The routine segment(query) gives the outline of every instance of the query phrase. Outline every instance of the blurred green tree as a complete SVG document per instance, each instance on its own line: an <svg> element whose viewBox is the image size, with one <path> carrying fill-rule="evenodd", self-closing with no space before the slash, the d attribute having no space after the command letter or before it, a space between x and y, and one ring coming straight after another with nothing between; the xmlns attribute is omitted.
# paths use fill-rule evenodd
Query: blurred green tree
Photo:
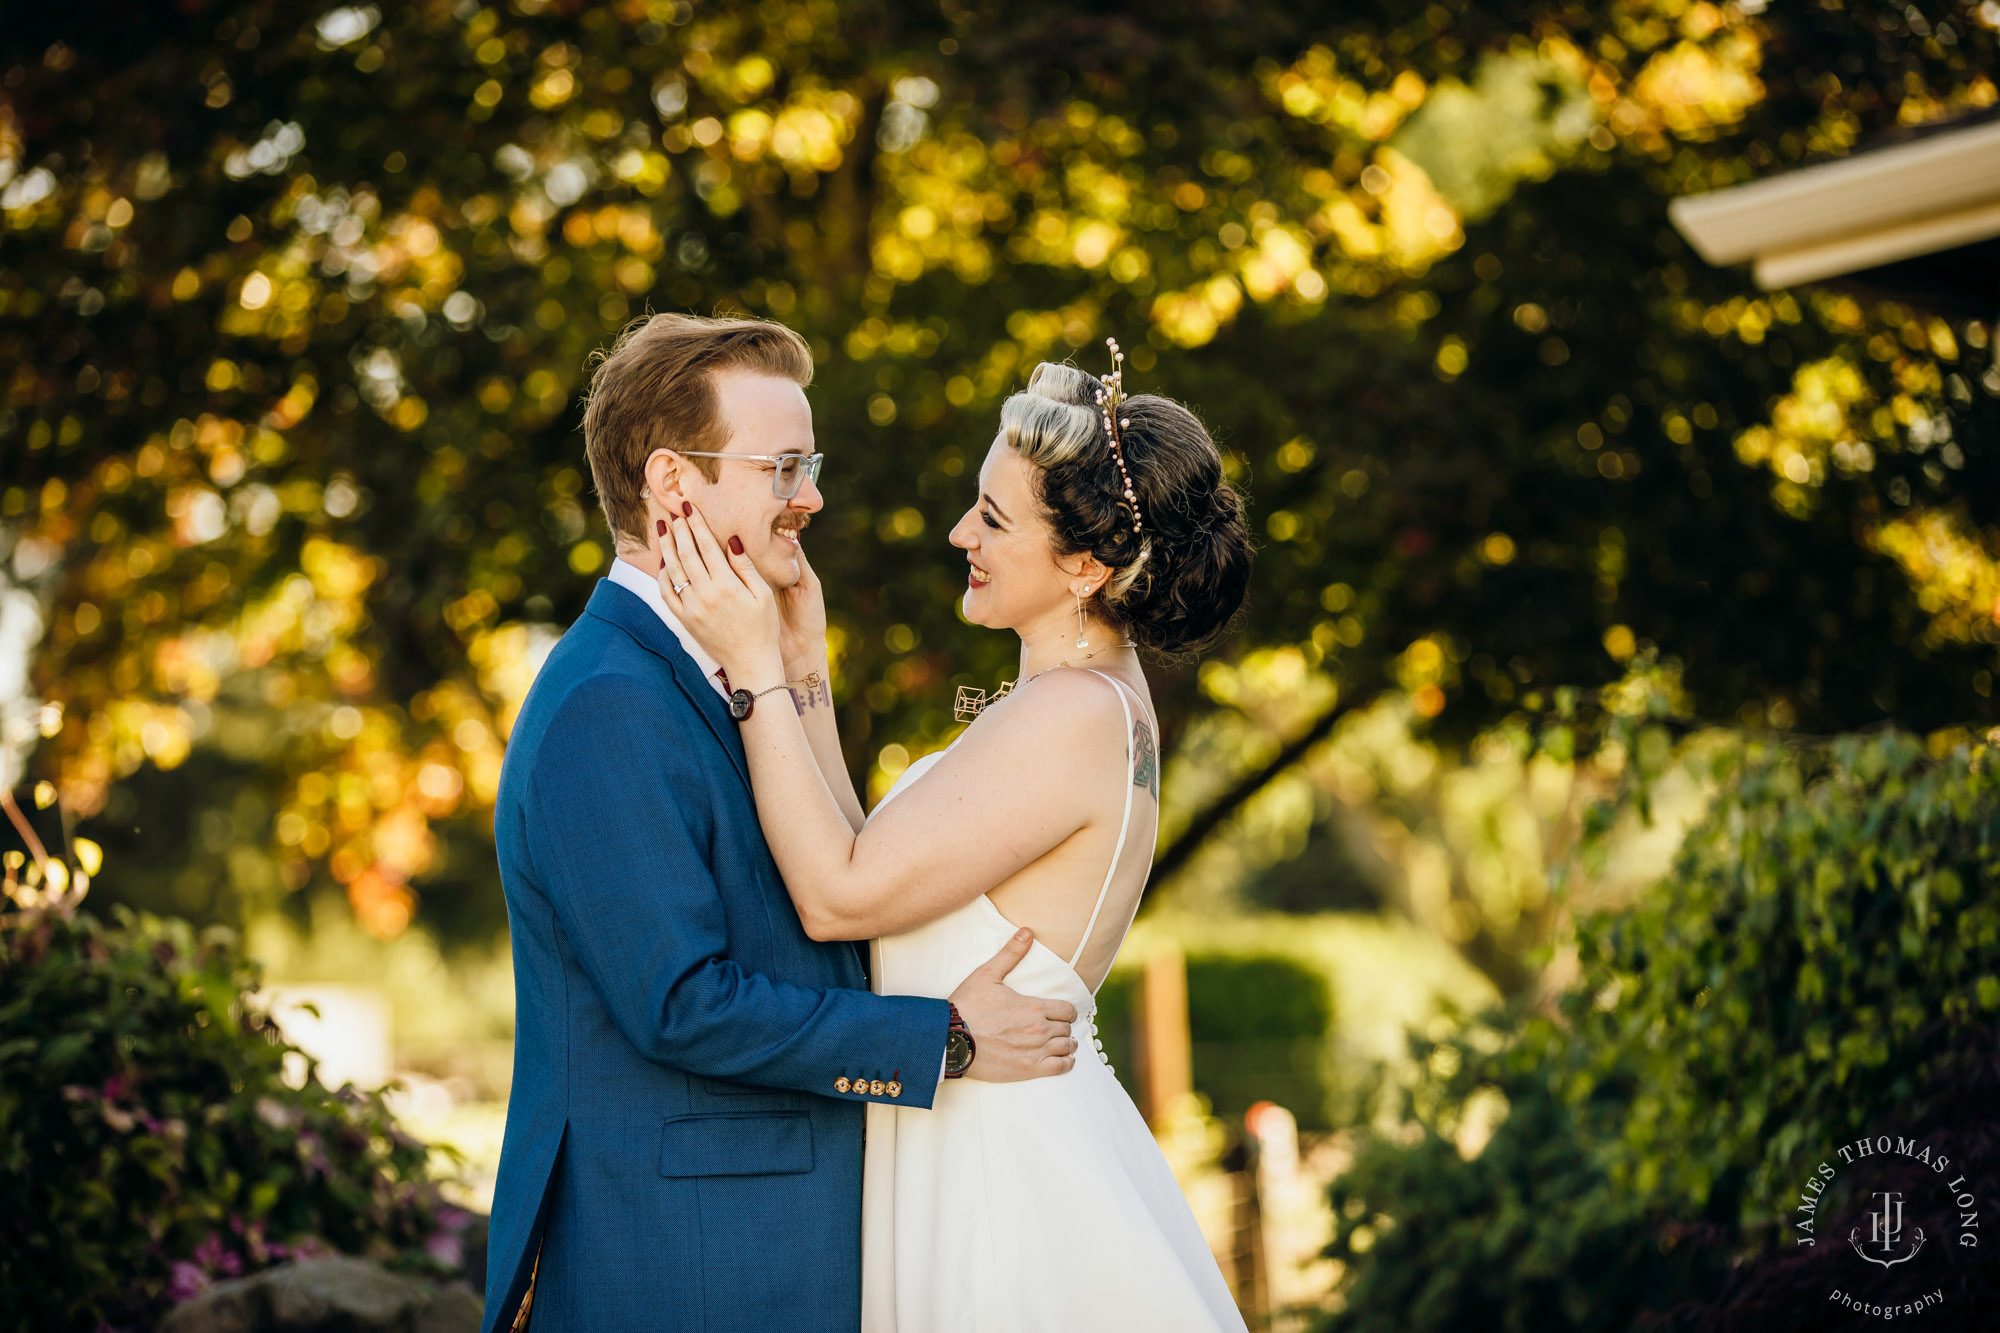
<svg viewBox="0 0 2000 1333"><path fill-rule="evenodd" d="M1830 293L1764 293L1695 261L1663 221L1667 198L1844 151L1871 134L1994 102L1995 34L1977 4L1725 7L1677 0L1156 8L654 0L304 5L287 0L190 0L133 14L86 2L19 16L0 40L0 508L12 571L51 608L34 683L67 711L47 761L147 903L225 917L328 875L378 933L426 919L474 932L499 922L484 839L502 742L540 651L578 610L609 555L581 467L575 402L588 354L646 308L745 309L801 327L819 354L816 412L832 461L814 558L834 589L839 686L852 762L875 780L950 729L950 685L1007 675L1009 647L958 622L951 560L924 558L965 503L999 403L1040 357L1091 359L1106 332L1124 335L1136 383L1190 401L1215 428L1267 541L1235 653L1289 644L1338 684L1326 709L1235 754L1162 851L1164 877L1360 703L1401 690L1444 740L1551 707L1555 686L1602 684L1649 646L1682 664L1694 712L1791 728L1990 721L1994 564L1989 330ZM1168 739L1226 708L1183 663L1156 677Z"/></svg>

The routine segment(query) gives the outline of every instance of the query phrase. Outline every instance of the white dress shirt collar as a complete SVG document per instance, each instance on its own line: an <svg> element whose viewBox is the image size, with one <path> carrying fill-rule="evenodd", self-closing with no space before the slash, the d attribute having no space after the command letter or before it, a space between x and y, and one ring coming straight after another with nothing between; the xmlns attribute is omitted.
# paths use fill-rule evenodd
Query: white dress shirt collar
<svg viewBox="0 0 2000 1333"><path fill-rule="evenodd" d="M703 676L726 700L728 692L716 674L720 665L699 643L665 604L655 577L621 556L613 561L607 576L609 580L630 591L655 612L692 659Z"/></svg>

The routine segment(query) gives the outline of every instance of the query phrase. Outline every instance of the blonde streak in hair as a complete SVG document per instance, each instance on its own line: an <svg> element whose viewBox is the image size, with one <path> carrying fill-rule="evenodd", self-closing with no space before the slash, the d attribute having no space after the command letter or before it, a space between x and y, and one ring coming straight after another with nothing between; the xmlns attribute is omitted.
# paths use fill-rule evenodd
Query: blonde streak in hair
<svg viewBox="0 0 2000 1333"><path fill-rule="evenodd" d="M1102 387L1093 376L1074 366L1060 363L1041 362L1032 373L1025 392L1038 396L1084 406L1094 405L1096 392Z"/></svg>
<svg viewBox="0 0 2000 1333"><path fill-rule="evenodd" d="M1141 542L1139 553L1131 563L1117 570L1107 583L1104 592L1107 602L1115 607L1136 585L1149 560L1150 552L1150 539Z"/></svg>
<svg viewBox="0 0 2000 1333"><path fill-rule="evenodd" d="M1029 392L1012 395L1003 405L1001 422L1006 442L1028 462L1046 468L1070 461L1080 455L1093 439L1096 431L1096 419L1090 409Z"/></svg>
<svg viewBox="0 0 2000 1333"><path fill-rule="evenodd" d="M1074 366L1062 363L1042 362L1033 370L1024 393L1027 397L1065 409L1059 427L1047 424L1056 419L1053 413L1044 414L1033 451L1023 455L1040 466L1048 467L1075 461L1098 439L1098 413L1095 403L1099 385L1095 378Z"/></svg>

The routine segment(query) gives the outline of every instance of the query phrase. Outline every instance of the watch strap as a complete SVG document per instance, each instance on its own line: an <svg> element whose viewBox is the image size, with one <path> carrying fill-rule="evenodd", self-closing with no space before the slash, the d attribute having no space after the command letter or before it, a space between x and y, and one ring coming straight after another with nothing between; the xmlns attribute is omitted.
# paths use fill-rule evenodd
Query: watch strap
<svg viewBox="0 0 2000 1333"><path fill-rule="evenodd" d="M753 692L742 689L733 690L729 697L731 715L740 722L749 718L754 711L755 701L768 694L782 690L789 691L789 683L782 683L759 691Z"/></svg>
<svg viewBox="0 0 2000 1333"><path fill-rule="evenodd" d="M963 1077L976 1057L976 1044L956 1005L947 1000L949 1017L947 1039L945 1079L953 1079ZM950 1047L953 1034L962 1038L966 1051L966 1062L955 1070L950 1067Z"/></svg>

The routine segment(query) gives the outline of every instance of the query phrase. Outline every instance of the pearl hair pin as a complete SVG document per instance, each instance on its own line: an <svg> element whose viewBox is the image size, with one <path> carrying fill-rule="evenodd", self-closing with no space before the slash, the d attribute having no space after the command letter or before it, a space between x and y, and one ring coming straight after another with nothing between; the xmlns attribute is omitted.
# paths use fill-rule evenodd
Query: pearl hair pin
<svg viewBox="0 0 2000 1333"><path fill-rule="evenodd" d="M1130 420L1119 416L1119 410L1125 399L1122 380L1124 356L1116 339L1108 337L1106 341L1112 356L1112 371L1099 377L1100 386L1096 395L1115 461L1123 481L1123 495L1132 511L1134 536L1142 535L1143 523L1135 491L1123 453L1122 444L1122 429L1130 426Z"/></svg>

